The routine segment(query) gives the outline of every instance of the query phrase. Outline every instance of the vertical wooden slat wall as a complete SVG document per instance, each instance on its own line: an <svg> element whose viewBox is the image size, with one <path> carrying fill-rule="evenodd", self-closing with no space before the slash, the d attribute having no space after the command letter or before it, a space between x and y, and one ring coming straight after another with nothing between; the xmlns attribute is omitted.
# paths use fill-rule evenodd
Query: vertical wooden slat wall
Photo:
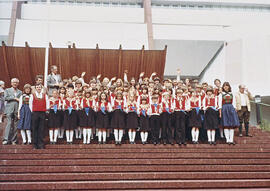
<svg viewBox="0 0 270 191"><path fill-rule="evenodd" d="M54 65L58 66L59 73L61 73L63 79L71 78L73 75L80 76L82 72L86 71L85 81L88 83L91 77L101 73L102 77L114 77L123 78L123 74L125 70L128 70L128 74L129 80L132 76L138 79L140 72L145 72L145 76L150 76L152 72L157 72L158 75L162 80L164 72L166 57L166 46L164 50L144 50L144 45L141 50L123 50L121 44L119 49L100 49L97 43L96 49L80 49L75 47L75 43L67 48L54 48L50 42L49 47L49 73L50 71L50 66ZM0 48L0 80L6 81L7 87L10 86L10 80L15 77L20 79L20 89L26 83L34 84L35 76L39 74L44 74L45 58L45 48L38 48L30 47L26 41L25 47L12 47L6 46L3 42Z"/></svg>

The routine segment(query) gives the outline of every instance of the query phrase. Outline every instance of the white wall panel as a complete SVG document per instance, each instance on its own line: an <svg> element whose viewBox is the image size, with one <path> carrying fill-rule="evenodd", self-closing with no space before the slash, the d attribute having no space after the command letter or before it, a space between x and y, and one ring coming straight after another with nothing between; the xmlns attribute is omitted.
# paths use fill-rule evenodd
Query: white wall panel
<svg viewBox="0 0 270 191"><path fill-rule="evenodd" d="M61 5L53 4L49 5L43 4L22 4L22 18L24 19L41 20L45 20L49 17L49 20L64 21L85 21L90 22L88 21L95 22L117 22L138 23L144 23L144 8L130 8L108 7L93 7L87 6L65 5Z"/></svg>

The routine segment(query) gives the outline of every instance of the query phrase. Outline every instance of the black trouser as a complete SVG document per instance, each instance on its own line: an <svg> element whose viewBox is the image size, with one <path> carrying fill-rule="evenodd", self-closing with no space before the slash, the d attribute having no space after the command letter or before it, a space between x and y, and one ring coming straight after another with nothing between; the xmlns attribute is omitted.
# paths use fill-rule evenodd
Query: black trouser
<svg viewBox="0 0 270 191"><path fill-rule="evenodd" d="M162 127L161 138L165 143L167 142L172 143L174 139L174 130L172 124L172 114L170 114L167 112L163 112L161 115L161 121Z"/></svg>
<svg viewBox="0 0 270 191"><path fill-rule="evenodd" d="M248 110L247 106L243 106L240 108L242 109L237 112L238 114L240 125L239 129L239 133L242 134L242 126L243 122L244 122L246 134L247 136L249 133L249 126L250 112Z"/></svg>
<svg viewBox="0 0 270 191"><path fill-rule="evenodd" d="M176 135L175 139L177 143L185 143L186 139L186 135L185 131L186 127L186 114L184 112L180 111L176 111L175 113L174 111L174 120Z"/></svg>
<svg viewBox="0 0 270 191"><path fill-rule="evenodd" d="M154 142L158 143L159 142L159 138L160 124L160 116L156 115L152 115L150 118L150 125L152 137L152 141L154 144Z"/></svg>
<svg viewBox="0 0 270 191"><path fill-rule="evenodd" d="M35 146L42 147L44 146L43 137L44 139L44 132L45 116L46 116L45 112L39 111L35 111L33 112L32 113L32 123L33 139L33 143Z"/></svg>

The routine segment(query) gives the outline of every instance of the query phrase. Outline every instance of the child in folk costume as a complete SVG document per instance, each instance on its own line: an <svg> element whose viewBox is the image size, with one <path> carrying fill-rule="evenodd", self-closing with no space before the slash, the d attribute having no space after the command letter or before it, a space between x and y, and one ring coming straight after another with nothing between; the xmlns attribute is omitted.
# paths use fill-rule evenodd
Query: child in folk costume
<svg viewBox="0 0 270 191"><path fill-rule="evenodd" d="M206 95L203 101L203 107L205 112L204 127L207 131L208 142L211 146L211 144L216 145L215 138L216 129L218 129L218 122L219 124L218 115L218 98L219 97L215 96L213 88L209 87L206 91Z"/></svg>
<svg viewBox="0 0 270 191"><path fill-rule="evenodd" d="M53 90L52 95L52 96L49 100L50 106L49 108L48 123L49 132L50 144L56 144L57 140L57 137L59 132L59 128L61 124L61 117L59 113L59 109L61 108L61 102L59 98L59 96L57 90Z"/></svg>
<svg viewBox="0 0 270 191"><path fill-rule="evenodd" d="M229 83L225 81L222 87L223 92L219 95L219 107L221 108L219 111L221 119L221 123L224 129L225 139L226 137L226 143L230 145L231 144L235 145L234 138L234 129L239 127L240 123L239 124L239 119L235 107L236 109L234 97L231 91L231 87Z"/></svg>
<svg viewBox="0 0 270 191"><path fill-rule="evenodd" d="M162 112L160 116L161 118L161 125L162 129L161 138L163 140L163 144L166 145L167 143L168 142L173 145L174 144L173 142L174 138L173 133L172 116L173 110L173 105L170 97L169 92L164 92L163 95L163 99L161 104L162 108Z"/></svg>
<svg viewBox="0 0 270 191"><path fill-rule="evenodd" d="M69 90L67 93L67 97L64 101L62 106L64 111L64 121L63 123L66 134L67 145L68 144L72 144L73 140L74 130L77 128L78 124L78 113L77 111L79 107L78 105L79 105L78 101L75 99L73 90Z"/></svg>
<svg viewBox="0 0 270 191"><path fill-rule="evenodd" d="M23 141L23 144L27 144L25 143L31 144L31 111L29 107L29 101L31 93L31 85L29 84L25 84L24 89L23 95L20 98L18 112L18 120L19 118L18 129L20 130ZM26 134L27 136L27 141L26 138Z"/></svg>
<svg viewBox="0 0 270 191"><path fill-rule="evenodd" d="M135 144L136 131L138 127L138 112L137 114L138 108L137 103L135 97L135 92L133 91L131 92L129 92L129 93L126 106L127 119L126 123L126 127L128 130L128 132L130 144Z"/></svg>
<svg viewBox="0 0 270 191"><path fill-rule="evenodd" d="M91 97L91 93L90 90L86 90L88 91L85 91L85 95L83 99L82 98L80 106L81 110L79 112L79 125L83 130L83 144L90 144L91 137L93 132L93 129L95 125L95 112L96 100Z"/></svg>
<svg viewBox="0 0 270 191"><path fill-rule="evenodd" d="M214 82L215 87L214 88L214 94L217 96L219 96L220 93L222 93L221 81L219 79L215 79ZM224 137L224 130L221 124L221 120L219 116L219 128L220 138L223 139Z"/></svg>
<svg viewBox="0 0 270 191"><path fill-rule="evenodd" d="M186 134L185 130L186 126L186 111L189 110L189 104L187 96L184 96L183 94L183 90L179 89L176 89L176 97L174 100L174 123L175 127L176 135L175 139L178 144L181 145L183 144L186 145Z"/></svg>
<svg viewBox="0 0 270 191"><path fill-rule="evenodd" d="M116 98L112 103L111 102L113 111L111 121L111 126L114 130L115 143L117 146L117 144L121 145L121 143L124 131L125 125L125 115L124 110L126 107L126 103L123 97L123 95L121 91L118 91L116 95Z"/></svg>
<svg viewBox="0 0 270 191"><path fill-rule="evenodd" d="M139 105L138 112L140 115L139 121L140 123L140 130L141 140L143 145L147 143L148 133L151 129L150 130L149 113L150 106L148 101L147 103L147 97L141 97L140 102L142 103L140 104Z"/></svg>
<svg viewBox="0 0 270 191"><path fill-rule="evenodd" d="M161 105L159 103L159 95L157 94L153 94L151 99L151 103L149 111L150 119L150 125L152 137L152 141L154 145L158 144L160 143L159 139L160 125L161 121L160 120L160 115L162 111Z"/></svg>
<svg viewBox="0 0 270 191"><path fill-rule="evenodd" d="M101 144L101 143L106 144L106 140L107 134L106 135L107 130L109 127L109 113L112 110L111 105L108 101L107 95L105 92L101 92L99 98L99 100L96 105L97 111L96 123L96 127L98 130L98 143Z"/></svg>
<svg viewBox="0 0 270 191"><path fill-rule="evenodd" d="M60 125L58 134L58 138L62 139L64 136L64 134L65 130L63 125L64 117L63 104L63 103L66 98L66 88L64 87L60 87L59 92L59 105L61 106L59 110L58 109L58 113L60 118Z"/></svg>
<svg viewBox="0 0 270 191"><path fill-rule="evenodd" d="M78 101L79 105L79 107L83 98L83 90L78 90L76 94L76 100ZM81 139L82 133L81 127L79 126L75 129L75 139ZM83 87L85 87L84 85ZM78 124L79 125L79 121Z"/></svg>
<svg viewBox="0 0 270 191"><path fill-rule="evenodd" d="M191 96L189 100L190 109L188 122L189 126L191 129L192 140L193 144L198 144L199 134L199 128L203 127L202 126L201 111L201 100L200 96L197 96L195 91L193 90L191 90Z"/></svg>
<svg viewBox="0 0 270 191"><path fill-rule="evenodd" d="M44 134L45 118L47 109L49 109L49 102L48 97L46 94L42 93L42 88L43 88L41 84L39 84L35 86L35 92L31 95L30 96L29 103L29 107L32 112L32 119L31 117L32 122L33 138L33 147L36 149L44 149L44 141L43 143Z"/></svg>

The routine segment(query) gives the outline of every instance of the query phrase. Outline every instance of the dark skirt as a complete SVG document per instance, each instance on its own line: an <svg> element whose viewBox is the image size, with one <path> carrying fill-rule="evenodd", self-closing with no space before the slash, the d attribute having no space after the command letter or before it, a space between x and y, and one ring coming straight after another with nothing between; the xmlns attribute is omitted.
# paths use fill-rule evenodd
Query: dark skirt
<svg viewBox="0 0 270 191"><path fill-rule="evenodd" d="M64 113L66 113L62 110L58 110L59 117L60 121L60 127L63 127L64 119Z"/></svg>
<svg viewBox="0 0 270 191"><path fill-rule="evenodd" d="M64 112L64 123L63 121L64 129L67 130L73 130L77 128L78 124L78 114L76 110L72 110L72 111L69 115L69 111L67 110L65 111Z"/></svg>
<svg viewBox="0 0 270 191"><path fill-rule="evenodd" d="M94 127L95 125L95 114L94 110L90 108L87 116L87 113L86 115L85 109L78 111L79 119L79 126L82 127Z"/></svg>
<svg viewBox="0 0 270 191"><path fill-rule="evenodd" d="M211 108L208 108L205 113L204 124L204 129L209 130L211 130L218 129L219 121L219 115L218 111L215 110Z"/></svg>
<svg viewBox="0 0 270 191"><path fill-rule="evenodd" d="M136 112L129 112L127 115L126 129L137 129L138 127L138 116Z"/></svg>
<svg viewBox="0 0 270 191"><path fill-rule="evenodd" d="M29 105L25 104L23 104L20 110L20 119L18 125L18 127L17 128L21 130L30 130L31 128L31 115L32 117L31 111L29 107Z"/></svg>
<svg viewBox="0 0 270 191"><path fill-rule="evenodd" d="M201 109L197 115L196 109L192 109L189 113L188 124L189 127L192 127L201 128L202 126Z"/></svg>
<svg viewBox="0 0 270 191"><path fill-rule="evenodd" d="M105 115L102 111L98 111L97 113L96 124L96 128L101 129L99 128L103 128L108 129L109 127L109 113L107 112L105 112Z"/></svg>
<svg viewBox="0 0 270 191"><path fill-rule="evenodd" d="M150 131L151 129L150 128L150 124L149 117L147 116L141 115L139 120L140 126L140 131Z"/></svg>
<svg viewBox="0 0 270 191"><path fill-rule="evenodd" d="M240 125L238 116L236 111L232 104L226 104L222 106L222 112L221 123L223 127L238 128Z"/></svg>
<svg viewBox="0 0 270 191"><path fill-rule="evenodd" d="M112 112L111 124L111 128L116 129L124 129L126 125L125 124L125 113L122 111L118 109Z"/></svg>
<svg viewBox="0 0 270 191"><path fill-rule="evenodd" d="M60 117L60 115L59 111L56 112L56 114L52 108L49 112L48 117L48 127L51 128L59 128L61 124Z"/></svg>

